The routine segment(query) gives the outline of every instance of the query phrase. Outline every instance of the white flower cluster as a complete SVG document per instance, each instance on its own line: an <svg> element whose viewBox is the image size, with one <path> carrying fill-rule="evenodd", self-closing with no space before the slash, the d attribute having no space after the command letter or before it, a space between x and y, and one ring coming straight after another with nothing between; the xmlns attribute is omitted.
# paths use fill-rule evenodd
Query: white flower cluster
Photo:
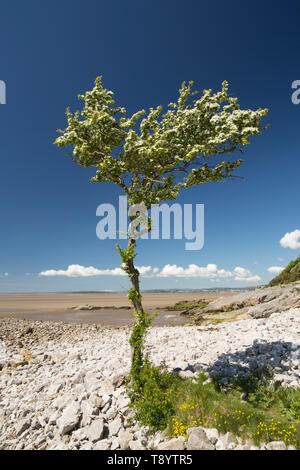
<svg viewBox="0 0 300 470"><path fill-rule="evenodd" d="M78 96L84 103L83 111L73 114L67 109L68 126L54 142L61 147L69 145L73 148L72 159L80 165L97 167L93 182L112 182L119 185L129 197L129 204L144 202L147 206L165 200L176 199L180 189L210 181L217 181L231 176L231 172L241 164L242 160L220 162L210 168L206 162L213 157L233 153L249 143L249 137L260 134L263 129L260 124L262 119L267 113L267 109L249 110L241 110L237 98L228 96L228 82L223 82L221 91L213 94L211 90L204 90L199 100L190 100L196 92L192 91L193 82L182 84L177 102L169 104L167 112L162 115L162 106L151 108L147 114L144 109L127 118L125 108L114 108L113 93L102 87L102 78L98 77L92 90ZM143 115L139 125L139 131L132 130Z"/></svg>

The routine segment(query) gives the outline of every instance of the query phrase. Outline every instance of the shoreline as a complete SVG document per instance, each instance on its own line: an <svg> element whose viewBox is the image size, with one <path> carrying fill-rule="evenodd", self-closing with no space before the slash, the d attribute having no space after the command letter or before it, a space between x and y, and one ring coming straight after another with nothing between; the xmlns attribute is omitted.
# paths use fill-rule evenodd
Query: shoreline
<svg viewBox="0 0 300 470"><path fill-rule="evenodd" d="M17 318L31 320L48 321L60 321L74 323L94 323L112 326L120 326L131 325L133 316L128 298L126 293L103 293L99 294L91 293L77 294L70 293L66 294L0 294L0 318ZM188 317L180 316L179 312L165 310L165 308L178 302L186 300L191 302L200 299L208 302L232 295L232 292L225 291L221 293L207 292L200 293L188 292L147 293L143 294L143 307L153 313L158 310L158 316L153 323L155 325L183 325L189 321ZM83 306L88 304L98 306L99 310L95 309L90 311L80 310L75 310L74 307Z"/></svg>

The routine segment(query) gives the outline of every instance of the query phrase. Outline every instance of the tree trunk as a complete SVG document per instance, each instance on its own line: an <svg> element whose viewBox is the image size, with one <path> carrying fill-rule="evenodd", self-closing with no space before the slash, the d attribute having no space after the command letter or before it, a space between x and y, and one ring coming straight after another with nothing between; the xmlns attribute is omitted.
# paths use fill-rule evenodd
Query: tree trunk
<svg viewBox="0 0 300 470"><path fill-rule="evenodd" d="M134 259L136 255L135 251L136 243L136 239L129 236L127 249L122 249L118 243L117 247L122 260L122 269L126 272L130 279L132 286L128 293L128 297L134 309L134 322L132 331L129 342L131 347L131 384L136 383L138 386L141 371L143 364L143 352L144 338L147 327L151 324L152 318L147 311L144 311L142 304L142 298L140 293L139 276L139 272L134 265ZM132 221L133 217L129 219Z"/></svg>
<svg viewBox="0 0 300 470"><path fill-rule="evenodd" d="M142 366L143 359L142 354L142 350L143 330L145 313L143 309L142 304L140 292L139 277L139 272L134 265L134 257L128 259L126 263L127 267L127 272L129 276L132 286L133 291L130 299L133 305L135 315L135 319L130 343L131 345L131 370L135 369L135 373L138 374ZM135 248L136 242L134 239L129 239L128 247L134 246Z"/></svg>

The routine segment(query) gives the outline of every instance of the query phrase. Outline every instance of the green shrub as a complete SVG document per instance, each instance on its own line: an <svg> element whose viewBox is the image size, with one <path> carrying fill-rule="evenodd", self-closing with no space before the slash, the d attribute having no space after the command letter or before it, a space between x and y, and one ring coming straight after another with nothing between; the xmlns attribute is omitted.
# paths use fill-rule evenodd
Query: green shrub
<svg viewBox="0 0 300 470"><path fill-rule="evenodd" d="M138 381L128 386L128 392L132 405L136 412L137 419L144 425L147 425L153 431L161 430L166 428L175 412L175 403L177 391L181 379L173 374L168 373L164 364L158 367L154 367L147 359L144 362L142 370Z"/></svg>

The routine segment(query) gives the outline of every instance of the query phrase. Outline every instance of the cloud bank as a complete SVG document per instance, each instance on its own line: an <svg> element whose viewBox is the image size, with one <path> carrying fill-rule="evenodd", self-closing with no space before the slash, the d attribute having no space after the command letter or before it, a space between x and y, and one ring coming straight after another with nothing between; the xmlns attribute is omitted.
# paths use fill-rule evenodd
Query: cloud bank
<svg viewBox="0 0 300 470"><path fill-rule="evenodd" d="M177 278L203 278L217 280L232 278L237 281L258 283L261 279L258 275L254 275L248 270L242 267L236 267L233 272L218 268L217 264L208 264L203 267L192 263L185 268L181 266L166 264L161 270L157 267L145 266L136 266L141 276L147 278L168 278L172 277ZM80 277L101 276L99 275L114 276L126 276L126 273L119 267L112 269L99 269L92 266L86 267L76 264L68 266L66 270L60 269L57 270L53 269L46 270L39 273L40 276L48 277L55 276L64 276L73 278Z"/></svg>

